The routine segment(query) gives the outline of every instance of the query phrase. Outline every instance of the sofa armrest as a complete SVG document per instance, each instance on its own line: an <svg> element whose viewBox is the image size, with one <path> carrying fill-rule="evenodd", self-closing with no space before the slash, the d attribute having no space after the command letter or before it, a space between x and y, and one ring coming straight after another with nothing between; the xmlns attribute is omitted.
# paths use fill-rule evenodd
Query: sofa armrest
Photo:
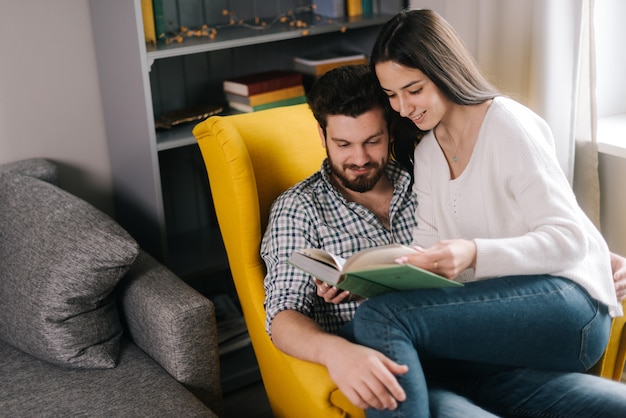
<svg viewBox="0 0 626 418"><path fill-rule="evenodd" d="M190 287L177 276L142 250L139 256L121 283L118 293L123 318L131 339L170 374L214 411L219 414L222 409L222 397L215 316L215 311L212 302Z"/></svg>
<svg viewBox="0 0 626 418"><path fill-rule="evenodd" d="M59 184L59 168L52 162L42 158L31 158L8 163L0 165L0 173L5 172L12 172L33 177L58 186Z"/></svg>

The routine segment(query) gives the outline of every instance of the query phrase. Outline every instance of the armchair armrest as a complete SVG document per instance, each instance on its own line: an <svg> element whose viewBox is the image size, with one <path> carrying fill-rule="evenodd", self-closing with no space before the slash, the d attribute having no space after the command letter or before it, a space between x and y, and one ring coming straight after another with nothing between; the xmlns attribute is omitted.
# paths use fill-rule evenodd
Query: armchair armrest
<svg viewBox="0 0 626 418"><path fill-rule="evenodd" d="M222 396L214 305L208 300L185 283L177 276L142 250L137 259L121 283L118 295L124 322L131 338L138 346L157 362L172 376L218 414L222 409Z"/></svg>

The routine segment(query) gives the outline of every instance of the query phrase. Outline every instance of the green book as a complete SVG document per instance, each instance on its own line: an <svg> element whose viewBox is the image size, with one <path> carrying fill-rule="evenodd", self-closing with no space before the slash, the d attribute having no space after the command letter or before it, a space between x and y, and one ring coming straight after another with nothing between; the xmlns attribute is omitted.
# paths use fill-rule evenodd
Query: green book
<svg viewBox="0 0 626 418"><path fill-rule="evenodd" d="M165 41L166 37L166 24L164 15L164 11L163 0L153 0L153 4L154 22L156 38L157 42L160 41Z"/></svg>
<svg viewBox="0 0 626 418"><path fill-rule="evenodd" d="M409 264L397 264L394 260L401 256L417 252L414 248L398 244L393 244L384 246L369 248L356 253L347 259L332 254L324 250L314 248L295 250L288 259L289 263L316 278L340 289L349 291L353 294L369 298L379 295L396 291L429 288L454 287L463 286L462 284Z"/></svg>
<svg viewBox="0 0 626 418"><path fill-rule="evenodd" d="M301 104L306 102L306 96L303 95L276 101L259 105L253 106L247 104L234 101L228 101L229 106L233 109L238 110L244 112L252 112L267 109L284 106L294 105Z"/></svg>

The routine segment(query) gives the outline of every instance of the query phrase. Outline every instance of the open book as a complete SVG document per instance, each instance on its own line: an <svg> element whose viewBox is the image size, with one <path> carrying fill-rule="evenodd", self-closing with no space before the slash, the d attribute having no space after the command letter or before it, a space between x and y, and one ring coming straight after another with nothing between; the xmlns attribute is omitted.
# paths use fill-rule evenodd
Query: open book
<svg viewBox="0 0 626 418"><path fill-rule="evenodd" d="M289 263L330 285L363 297L371 297L395 291L428 288L463 286L463 285L439 275L409 264L397 264L394 260L401 256L417 252L414 248L398 244L392 244L384 246L369 248L356 253L347 259L342 258L321 249L312 248L296 250L288 259Z"/></svg>

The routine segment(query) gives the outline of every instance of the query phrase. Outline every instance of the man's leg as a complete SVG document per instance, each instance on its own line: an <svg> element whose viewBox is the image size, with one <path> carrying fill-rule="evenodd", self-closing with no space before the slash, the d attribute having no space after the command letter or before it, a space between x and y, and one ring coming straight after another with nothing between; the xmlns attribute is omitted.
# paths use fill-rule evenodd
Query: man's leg
<svg viewBox="0 0 626 418"><path fill-rule="evenodd" d="M626 417L626 385L613 381L595 376L579 373L544 371L533 369L516 369L481 378L466 387L465 395L477 405L503 417L517 417L542 416L575 418L622 418Z"/></svg>
<svg viewBox="0 0 626 418"><path fill-rule="evenodd" d="M430 418L497 418L497 416L478 406L467 398L441 387L434 386L429 388Z"/></svg>

